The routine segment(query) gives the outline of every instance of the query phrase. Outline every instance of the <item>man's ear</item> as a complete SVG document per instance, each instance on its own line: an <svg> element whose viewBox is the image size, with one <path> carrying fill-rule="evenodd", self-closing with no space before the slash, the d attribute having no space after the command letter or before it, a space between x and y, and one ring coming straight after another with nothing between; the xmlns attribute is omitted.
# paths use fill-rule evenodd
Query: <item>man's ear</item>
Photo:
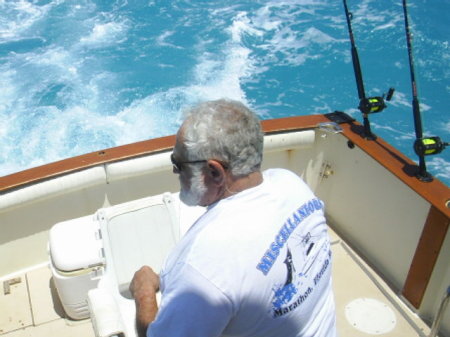
<svg viewBox="0 0 450 337"><path fill-rule="evenodd" d="M208 169L208 173L210 177L214 184L219 185L220 185L225 182L225 171L222 165L222 164L215 160L208 160L207 165Z"/></svg>

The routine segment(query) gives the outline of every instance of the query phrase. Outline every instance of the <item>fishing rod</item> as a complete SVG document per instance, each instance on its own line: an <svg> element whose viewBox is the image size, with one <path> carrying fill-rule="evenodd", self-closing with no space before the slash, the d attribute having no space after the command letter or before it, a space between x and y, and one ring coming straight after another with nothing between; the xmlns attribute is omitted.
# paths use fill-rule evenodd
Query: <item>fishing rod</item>
<svg viewBox="0 0 450 337"><path fill-rule="evenodd" d="M369 118L369 114L382 112L387 107L384 100L390 101L394 92L394 88L390 88L387 94L383 94L383 96L370 97L366 97L362 73L358 53L354 39L351 22L353 16L348 9L346 0L343 0L351 46L351 53L358 94L360 100L358 108L363 113L364 137L369 140L375 140L376 136L371 131Z"/></svg>
<svg viewBox="0 0 450 337"><path fill-rule="evenodd" d="M407 7L406 0L403 0L403 5L405 28L407 45L409 60L411 80L413 98L412 103L416 138L414 145L414 149L419 158L419 171L417 174L418 179L425 182L429 182L433 180L432 176L427 172L426 167L425 156L437 154L443 151L449 143L444 142L438 137L423 137L423 132L420 109L420 106L418 98L418 92L415 77L414 64L411 39L410 27L409 27Z"/></svg>

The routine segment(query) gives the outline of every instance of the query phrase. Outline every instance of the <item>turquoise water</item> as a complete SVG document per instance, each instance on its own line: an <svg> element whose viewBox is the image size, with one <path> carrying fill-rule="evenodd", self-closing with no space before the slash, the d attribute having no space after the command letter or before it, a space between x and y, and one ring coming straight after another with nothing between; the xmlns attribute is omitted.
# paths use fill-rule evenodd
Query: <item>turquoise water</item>
<svg viewBox="0 0 450 337"><path fill-rule="evenodd" d="M101 149L174 133L181 122L183 108L199 101L227 97L244 101L264 119L275 117L344 111L361 121L350 53L350 45L342 1L321 0L227 1L223 0L125 1L105 1L24 0L18 1L0 1L0 114L0 176L68 157ZM412 98L401 1L347 0L354 18L352 24L361 62L367 95L380 95L393 85L396 89L393 99L382 113L371 116L373 132L389 141L413 160L417 160L412 147L415 136L411 104ZM450 63L448 14L450 10L450 1L408 0L420 103L425 134L450 141L450 115L447 103L450 97ZM432 174L450 185L450 148L439 155L427 158L427 167Z"/></svg>

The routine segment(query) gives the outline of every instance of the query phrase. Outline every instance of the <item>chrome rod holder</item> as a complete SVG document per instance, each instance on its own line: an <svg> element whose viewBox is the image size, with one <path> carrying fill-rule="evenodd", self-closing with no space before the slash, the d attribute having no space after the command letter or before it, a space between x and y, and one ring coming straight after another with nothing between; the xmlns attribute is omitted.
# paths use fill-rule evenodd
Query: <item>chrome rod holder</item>
<svg viewBox="0 0 450 337"><path fill-rule="evenodd" d="M439 330L440 324L446 308L450 298L450 285L447 289L446 293L442 299L441 303L435 318L432 325L430 333L428 337L436 337L437 333Z"/></svg>
<svg viewBox="0 0 450 337"><path fill-rule="evenodd" d="M318 129L327 133L337 134L338 133L342 133L343 131L342 127L338 124L334 122L322 122L324 123L320 123L316 126L317 128Z"/></svg>

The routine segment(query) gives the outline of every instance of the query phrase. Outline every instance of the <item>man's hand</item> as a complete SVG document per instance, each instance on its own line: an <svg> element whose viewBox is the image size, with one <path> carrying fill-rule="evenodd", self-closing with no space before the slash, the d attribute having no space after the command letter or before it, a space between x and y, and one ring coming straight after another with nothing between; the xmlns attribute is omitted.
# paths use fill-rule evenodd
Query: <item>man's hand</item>
<svg viewBox="0 0 450 337"><path fill-rule="evenodd" d="M139 299L140 297L149 293L154 293L158 292L160 284L159 277L149 266L144 266L135 273L130 286L130 291L132 295L135 299Z"/></svg>
<svg viewBox="0 0 450 337"><path fill-rule="evenodd" d="M136 308L136 326L139 337L143 337L146 336L146 331L149 324L155 320L158 309L156 298L156 294L159 289L160 282L159 277L149 266L144 266L135 273L130 286L130 291L135 300Z"/></svg>

